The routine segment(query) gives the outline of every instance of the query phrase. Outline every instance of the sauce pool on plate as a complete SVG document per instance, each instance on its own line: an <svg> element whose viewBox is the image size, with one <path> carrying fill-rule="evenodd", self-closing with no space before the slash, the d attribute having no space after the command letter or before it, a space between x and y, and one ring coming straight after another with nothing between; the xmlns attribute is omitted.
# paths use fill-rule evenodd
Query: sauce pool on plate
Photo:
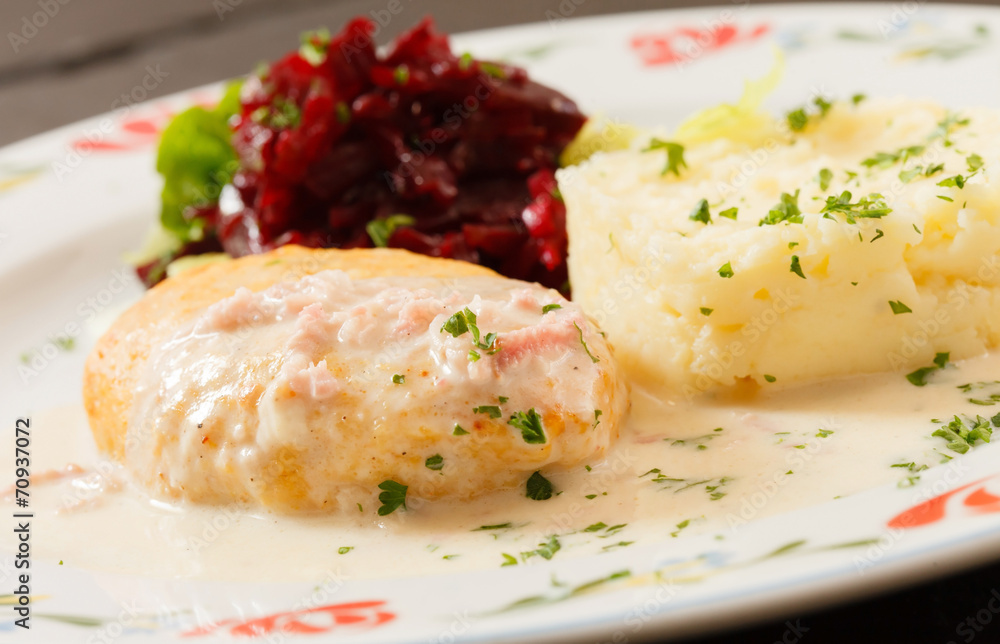
<svg viewBox="0 0 1000 644"><path fill-rule="evenodd" d="M882 484L913 485L925 466L931 467L960 455L932 433L956 414L973 417L996 409L982 404L1000 390L996 354L990 354L935 372L920 390L899 373L862 376L797 386L764 388L752 397L703 397L692 402L672 400L661 392L633 391L633 409L618 441L603 458L550 477L555 494L544 502L527 498L522 489L500 492L469 501L410 501L407 509L382 518L370 511L329 516L287 516L235 504L214 506L155 502L122 481L116 465L100 460L88 442L84 410L73 407L35 416L36 478L31 490L36 514L33 547L36 556L88 569L162 577L266 581L314 580L334 572L346 579L417 575L533 564L548 559L577 557L712 532L720 539L735 538L747 521L828 501ZM85 469L41 482L45 469L63 470L71 461ZM15 545L7 534L0 543L9 548Z"/></svg>

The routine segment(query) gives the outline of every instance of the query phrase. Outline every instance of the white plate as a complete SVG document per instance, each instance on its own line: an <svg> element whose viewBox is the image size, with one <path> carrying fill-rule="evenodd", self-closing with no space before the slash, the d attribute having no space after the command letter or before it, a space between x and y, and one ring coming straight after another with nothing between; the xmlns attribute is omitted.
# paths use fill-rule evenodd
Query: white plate
<svg viewBox="0 0 1000 644"><path fill-rule="evenodd" d="M17 631L15 641L104 641L152 643L227 639L255 629L263 642L282 634L295 641L419 642L489 641L623 641L703 632L770 616L786 615L983 563L1000 556L1000 446L994 443L925 474L916 488L889 486L746 525L735 538L717 542L710 535L631 548L599 556L463 574L348 582L318 589L309 584L242 584L157 580L93 573L45 561L32 561L32 593L36 595L31 633ZM730 6L703 10L665 11L566 21L553 9L548 23L455 36L455 47L482 57L505 57L528 67L535 78L565 91L584 108L645 125L673 126L692 111L739 97L743 79L761 76L771 65L775 44L787 53L786 79L768 103L775 110L791 109L818 91L836 97L857 93L929 97L954 106L1000 103L1000 10L905 3L897 5ZM120 260L122 251L134 248L158 211L159 182L153 168L156 136L173 113L193 103L213 100L220 88L215 85L69 126L0 150L0 289L5 333L0 338L0 400L4 414L1 444L13 446L13 419L60 405L79 404L82 360L103 326L142 292ZM0 568L0 602L10 603L15 581L9 552ZM59 351L50 339L61 330L75 337L75 350ZM194 626L206 615L222 622L200 633ZM19 357L27 351L35 373L24 372ZM133 617L124 599L136 599L143 608ZM15 630L6 608L0 632ZM89 436L66 437L86 446ZM626 570L631 574L594 584Z"/></svg>

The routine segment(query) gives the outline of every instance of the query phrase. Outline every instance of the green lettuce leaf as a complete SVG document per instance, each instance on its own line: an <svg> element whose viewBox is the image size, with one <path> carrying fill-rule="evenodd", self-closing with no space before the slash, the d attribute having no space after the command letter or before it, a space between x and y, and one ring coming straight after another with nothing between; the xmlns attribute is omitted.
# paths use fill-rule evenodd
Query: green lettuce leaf
<svg viewBox="0 0 1000 644"><path fill-rule="evenodd" d="M184 216L189 208L215 203L223 185L229 182L238 166L236 153L231 144L231 131L227 122L240 109L239 92L242 82L238 81L229 85L223 98L215 108L192 107L176 116L163 132L159 145L156 168L165 181L161 197L161 223L164 229L182 242L200 240L203 234L203 222Z"/></svg>
<svg viewBox="0 0 1000 644"><path fill-rule="evenodd" d="M776 89L784 73L784 57L780 49L775 48L774 53L775 61L770 71L760 79L746 81L743 94L736 105L724 104L701 111L682 123L675 134L675 138L686 144L703 142L724 138L753 145L758 145L777 133L776 123L773 117L760 109L764 99Z"/></svg>

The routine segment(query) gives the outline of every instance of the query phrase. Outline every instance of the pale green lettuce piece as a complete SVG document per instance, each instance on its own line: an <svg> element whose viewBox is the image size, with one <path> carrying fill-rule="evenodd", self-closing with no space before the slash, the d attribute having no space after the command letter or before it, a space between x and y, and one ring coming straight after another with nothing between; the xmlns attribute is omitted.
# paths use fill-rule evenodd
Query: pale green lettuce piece
<svg viewBox="0 0 1000 644"><path fill-rule="evenodd" d="M736 105L723 104L701 111L682 123L673 137L685 144L700 143L723 138L756 146L761 144L769 138L779 134L777 121L769 114L761 110L764 99L777 88L784 74L784 56L780 49L774 48L775 61L770 71L760 79L745 81L743 94Z"/></svg>

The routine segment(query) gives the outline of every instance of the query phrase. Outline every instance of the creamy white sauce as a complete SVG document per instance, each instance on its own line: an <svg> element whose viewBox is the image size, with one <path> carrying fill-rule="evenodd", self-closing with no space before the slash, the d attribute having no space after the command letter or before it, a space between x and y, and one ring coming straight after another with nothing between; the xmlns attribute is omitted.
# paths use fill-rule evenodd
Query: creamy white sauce
<svg viewBox="0 0 1000 644"><path fill-rule="evenodd" d="M251 502L281 510L353 510L357 503L372 505L372 491L384 481L404 482L415 496L438 499L471 499L493 489L519 486L538 469L578 465L590 458L600 458L616 436L627 405L626 389L603 337L578 306L548 288L491 276L449 279L402 277L351 279L346 272L330 270L274 285L256 294L244 288L204 309L153 350L141 366L124 443L124 460L132 478L165 499L204 503ZM529 413L538 428L525 437L515 423ZM436 468L425 465L430 457L438 460Z"/></svg>
<svg viewBox="0 0 1000 644"><path fill-rule="evenodd" d="M646 392L633 392L633 410L620 439L604 460L550 478L560 494L546 501L527 500L521 491L502 492L469 502L409 502L409 510L378 518L372 506L355 515L294 517L230 506L167 506L150 500L129 485L115 485L118 475L92 451L83 409L67 409L34 416L32 505L36 513L32 541L34 556L77 567L158 577L268 581L315 580L335 570L346 578L398 576L499 567L509 555L525 566L541 560L539 555L523 557L555 536L561 548L553 556L562 560L635 544L713 532L723 539L734 538L745 521L789 511L916 475L892 464L911 462L933 466L956 454L931 432L938 426L930 420L961 414L993 416L1000 406L978 406L967 401L1000 392L1000 384L967 394L957 384L1000 379L1000 355L988 355L933 374L927 387L917 389L900 374L880 374L786 388L775 385L743 400L732 395L686 404ZM93 472L44 482L42 472L74 461ZM0 535L0 547L15 548L10 533ZM508 523L514 527L479 531L480 526ZM599 523L621 529L584 529ZM8 463L4 479L14 479Z"/></svg>

